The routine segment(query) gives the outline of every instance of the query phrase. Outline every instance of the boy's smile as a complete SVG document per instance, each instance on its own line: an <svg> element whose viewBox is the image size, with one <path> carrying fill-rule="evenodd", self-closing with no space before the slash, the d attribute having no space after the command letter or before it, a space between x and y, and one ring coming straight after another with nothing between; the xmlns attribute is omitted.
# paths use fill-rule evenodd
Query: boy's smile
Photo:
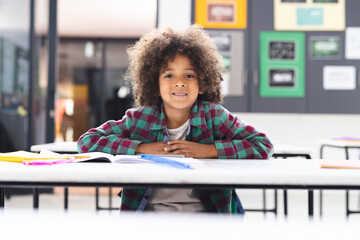
<svg viewBox="0 0 360 240"><path fill-rule="evenodd" d="M160 95L164 104L166 115L170 114L175 111L184 114L189 113L192 106L195 102L200 92L199 89L199 84L197 74L190 61L186 56L181 55L177 54L173 60L168 62L166 67L160 70L159 83Z"/></svg>

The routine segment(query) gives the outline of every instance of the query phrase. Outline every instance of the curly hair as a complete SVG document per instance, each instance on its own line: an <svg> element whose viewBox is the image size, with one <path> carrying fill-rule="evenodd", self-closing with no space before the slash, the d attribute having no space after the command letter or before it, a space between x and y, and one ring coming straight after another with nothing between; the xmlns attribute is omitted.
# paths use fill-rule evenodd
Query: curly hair
<svg viewBox="0 0 360 240"><path fill-rule="evenodd" d="M168 28L162 31L155 29L144 35L132 46L128 47L127 52L130 59L130 65L128 69L125 78L131 81L133 86L133 91L136 104L140 106L156 105L162 102L159 93L159 79L160 69L166 67L169 61L173 60L177 54L188 57L197 74L199 82L199 88L203 93L198 95L198 100L205 100L211 102L222 103L221 86L222 77L220 72L224 70L221 59L221 55L219 54L216 46L211 40L209 36L203 30L201 26L193 25L183 31L178 31Z"/></svg>

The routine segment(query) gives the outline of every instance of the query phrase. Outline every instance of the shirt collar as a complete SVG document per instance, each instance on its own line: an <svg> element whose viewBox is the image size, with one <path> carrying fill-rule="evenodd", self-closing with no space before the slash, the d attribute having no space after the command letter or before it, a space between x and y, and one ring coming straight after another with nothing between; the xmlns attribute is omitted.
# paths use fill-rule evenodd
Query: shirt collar
<svg viewBox="0 0 360 240"><path fill-rule="evenodd" d="M190 124L191 126L200 128L207 129L207 127L205 119L205 113L204 106L201 101L196 101L193 106L190 113ZM154 117L150 125L150 130L153 130L166 129L166 117L163 104L161 102L161 105L155 106L154 109L153 115Z"/></svg>

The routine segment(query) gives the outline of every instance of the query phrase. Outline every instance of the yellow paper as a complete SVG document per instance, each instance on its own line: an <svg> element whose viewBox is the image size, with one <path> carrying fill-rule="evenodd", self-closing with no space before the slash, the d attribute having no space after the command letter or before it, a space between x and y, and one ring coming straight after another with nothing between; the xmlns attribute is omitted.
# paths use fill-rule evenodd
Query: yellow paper
<svg viewBox="0 0 360 240"><path fill-rule="evenodd" d="M47 156L43 154L34 153L25 151L14 151L16 152L0 153L0 161L12 162L16 162L21 163L24 161L39 160L52 160L67 159L71 158L80 159L78 158L85 159L90 158L90 156L80 155L75 154L73 155L62 155L58 154L58 156Z"/></svg>
<svg viewBox="0 0 360 240"><path fill-rule="evenodd" d="M327 168L344 169L360 169L360 160L320 160L321 168Z"/></svg>
<svg viewBox="0 0 360 240"><path fill-rule="evenodd" d="M301 30L306 31L345 31L345 0L338 0L338 2L331 2L317 3L312 0L308 0L304 2L282 2L282 0L274 0L274 26L275 30L288 31L297 31ZM319 9L322 13L322 24L316 24L312 25L310 24L302 25L298 23L298 10L301 9Z"/></svg>

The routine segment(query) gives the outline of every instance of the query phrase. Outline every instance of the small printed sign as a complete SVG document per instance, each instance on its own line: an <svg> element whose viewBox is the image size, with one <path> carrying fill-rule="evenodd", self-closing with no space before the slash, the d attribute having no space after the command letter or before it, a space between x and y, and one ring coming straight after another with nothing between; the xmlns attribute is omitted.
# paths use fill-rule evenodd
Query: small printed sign
<svg viewBox="0 0 360 240"><path fill-rule="evenodd" d="M270 78L269 81L270 87L294 87L295 85L295 77L294 70L292 69L271 69L269 74Z"/></svg>
<svg viewBox="0 0 360 240"><path fill-rule="evenodd" d="M297 9L297 25L302 26L306 25L307 26L322 26L323 24L323 9L321 8L304 8L302 7Z"/></svg>
<svg viewBox="0 0 360 240"><path fill-rule="evenodd" d="M355 90L356 88L356 68L353 66L324 66L323 71L323 88L326 90Z"/></svg>
<svg viewBox="0 0 360 240"><path fill-rule="evenodd" d="M340 54L341 45L340 41L340 37L336 36L310 36L309 41L309 54L310 58L315 59L338 59L341 57Z"/></svg>
<svg viewBox="0 0 360 240"><path fill-rule="evenodd" d="M295 42L291 41L271 41L269 44L269 59L284 59L282 60L290 59L294 59L295 57Z"/></svg>

